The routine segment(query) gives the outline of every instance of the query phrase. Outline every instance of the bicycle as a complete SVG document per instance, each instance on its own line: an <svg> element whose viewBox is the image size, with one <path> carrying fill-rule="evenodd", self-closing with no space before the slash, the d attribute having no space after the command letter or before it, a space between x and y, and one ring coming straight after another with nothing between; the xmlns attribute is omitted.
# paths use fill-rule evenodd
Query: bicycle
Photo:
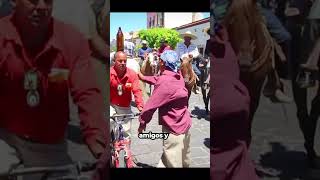
<svg viewBox="0 0 320 180"><path fill-rule="evenodd" d="M140 113L132 113L130 114L117 114L110 117L115 123L114 127L111 127L110 131L111 133L111 167L120 168L133 168L133 161L131 151L129 146L130 144L130 139L124 137L124 130L122 124L127 120L133 119L140 115Z"/></svg>
<svg viewBox="0 0 320 180"><path fill-rule="evenodd" d="M40 180L88 180L92 178L91 175L83 175L82 173L94 171L97 163L81 162L76 162L74 163L65 165L57 166L53 166L43 167L45 166L38 167L34 167L20 168L21 164L14 165L9 171L10 172L0 173L0 179L4 178L8 180L16 180L20 179L19 177L27 175L40 174L42 174ZM74 170L77 170L76 174L73 174ZM65 174L67 175L57 175L61 173Z"/></svg>

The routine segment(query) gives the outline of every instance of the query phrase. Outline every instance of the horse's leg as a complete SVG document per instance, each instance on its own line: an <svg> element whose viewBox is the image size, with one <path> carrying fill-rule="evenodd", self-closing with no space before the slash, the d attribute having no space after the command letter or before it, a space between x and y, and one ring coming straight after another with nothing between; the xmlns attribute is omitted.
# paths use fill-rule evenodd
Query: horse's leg
<svg viewBox="0 0 320 180"><path fill-rule="evenodd" d="M149 84L149 92L150 96L152 92L152 89L151 91L152 86L153 85Z"/></svg>
<svg viewBox="0 0 320 180"><path fill-rule="evenodd" d="M206 74L205 70L201 70L200 83L200 85L202 93L203 100L205 105L205 109L207 114L209 113L208 106L208 96L207 91L205 85L204 87Z"/></svg>
<svg viewBox="0 0 320 180"><path fill-rule="evenodd" d="M207 96L205 100L205 106L207 114L209 113L209 108L210 94L210 90L209 90L206 96Z"/></svg>
<svg viewBox="0 0 320 180"><path fill-rule="evenodd" d="M249 73L245 73L247 74L241 73L240 78L242 83L247 87L250 97L250 107L249 122L249 126L247 132L247 145L249 148L251 141L252 136L251 133L251 129L253 121L254 115L257 109L259 104L262 87L265 79L266 75L261 77L262 78L257 77L253 77L256 75Z"/></svg>
<svg viewBox="0 0 320 180"><path fill-rule="evenodd" d="M191 94L192 89L191 91L191 89L187 89L188 91L188 108L189 106L189 101Z"/></svg>

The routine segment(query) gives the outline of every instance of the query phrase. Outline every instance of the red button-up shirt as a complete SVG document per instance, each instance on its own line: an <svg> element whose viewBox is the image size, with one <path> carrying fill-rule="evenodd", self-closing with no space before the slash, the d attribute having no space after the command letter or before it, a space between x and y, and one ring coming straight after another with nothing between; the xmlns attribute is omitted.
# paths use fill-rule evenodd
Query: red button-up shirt
<svg viewBox="0 0 320 180"><path fill-rule="evenodd" d="M183 78L181 74L177 73L167 70L166 70L159 76L144 76L143 80L150 84L154 84L154 89L152 94L146 103L141 114L139 118L140 124L143 126L150 122L155 111L158 109L159 119L159 124L164 126L172 133L178 135L182 134L187 132L191 126L191 122L190 113L188 109L188 92L185 87L185 83Z"/></svg>
<svg viewBox="0 0 320 180"><path fill-rule="evenodd" d="M52 34L42 51L33 59L29 59L25 52L26 51L17 30L12 21L12 16L8 16L0 20L0 93L0 128L4 128L13 133L19 136L28 138L41 143L57 143L64 139L69 119L69 89L73 98L79 109L79 117L81 121L81 126L85 142L92 143L97 139L107 139L107 129L108 125L104 117L104 110L103 101L100 89L95 80L95 72L92 64L88 42L81 34L68 26L53 19L51 25ZM27 103L27 90L24 89L24 78L26 71L32 68L37 68L39 78L38 91L40 95L40 104L35 107L30 107ZM57 81L52 81L48 76L52 68L69 70L69 75L65 80Z"/></svg>
<svg viewBox="0 0 320 180"><path fill-rule="evenodd" d="M122 107L130 107L130 105L132 98L132 94L133 92L134 96L137 107L143 107L143 100L142 91L140 87L140 83L137 73L132 70L128 68L126 68L126 72L124 76L120 79L117 74L113 65L110 69L110 100L111 104L116 105ZM122 88L122 95L118 95L118 85L121 84Z"/></svg>

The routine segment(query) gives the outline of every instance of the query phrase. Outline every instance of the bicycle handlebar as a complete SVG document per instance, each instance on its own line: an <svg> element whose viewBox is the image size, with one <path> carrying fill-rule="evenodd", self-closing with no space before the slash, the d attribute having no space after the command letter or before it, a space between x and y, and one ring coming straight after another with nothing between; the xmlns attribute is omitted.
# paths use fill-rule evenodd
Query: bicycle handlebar
<svg viewBox="0 0 320 180"><path fill-rule="evenodd" d="M133 117L131 118L139 116L141 113L139 112L140 113L136 113L124 114L116 114L109 117L114 118L120 117L127 118Z"/></svg>

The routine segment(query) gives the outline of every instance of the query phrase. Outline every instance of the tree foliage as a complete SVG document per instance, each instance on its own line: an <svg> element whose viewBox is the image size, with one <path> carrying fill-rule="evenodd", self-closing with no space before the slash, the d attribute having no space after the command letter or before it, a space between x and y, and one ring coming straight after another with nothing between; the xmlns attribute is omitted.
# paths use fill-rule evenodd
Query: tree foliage
<svg viewBox="0 0 320 180"><path fill-rule="evenodd" d="M177 43L181 41L182 40L179 33L175 30L166 28L151 28L153 29L140 30L138 34L138 35L141 40L145 40L148 42L148 46L152 48L159 48L160 46L160 41L163 39L167 40L169 45L174 49L176 47Z"/></svg>

